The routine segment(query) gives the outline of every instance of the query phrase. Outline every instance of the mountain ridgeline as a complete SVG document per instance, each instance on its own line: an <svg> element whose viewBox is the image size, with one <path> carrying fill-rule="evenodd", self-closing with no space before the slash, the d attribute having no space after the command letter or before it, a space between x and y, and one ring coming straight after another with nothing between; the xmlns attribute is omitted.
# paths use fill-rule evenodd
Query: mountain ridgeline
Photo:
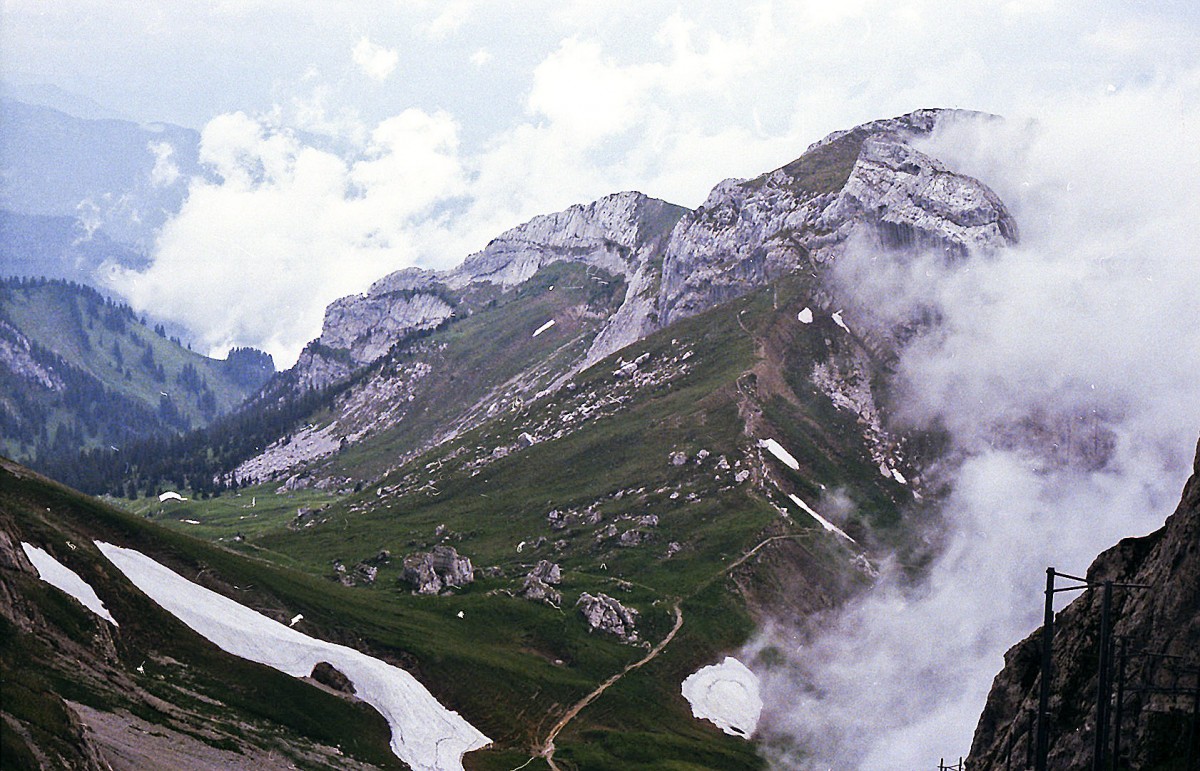
<svg viewBox="0 0 1200 771"><path fill-rule="evenodd" d="M294 423L282 430L272 418L270 432L240 424L236 453L216 437L181 453L148 452L154 468L135 468L132 475L151 487L172 479L212 477L216 486L297 477L299 484L372 481L389 468L376 463L338 463L334 457L373 437L401 455L422 450L569 383L574 375L656 331L787 278L806 283L806 303L830 315L842 301L823 276L854 237L856 249L934 249L950 257L970 250L999 248L1016 240L1018 228L1000 200L980 181L954 173L910 141L930 133L940 121L991 120L989 116L958 111L924 110L830 135L793 163L753 179L723 181L695 211L629 191L534 219L503 234L451 271L403 270L378 280L365 295L342 298L328 307L321 336L243 414L290 414ZM880 449L883 428L867 382L893 349L892 330L865 324L855 329L856 351L818 377L822 390L856 409ZM120 490L125 482L106 472L68 480L94 492ZM857 395L848 394L839 367L852 369ZM96 462L108 469L131 468L127 463L97 455ZM550 320L555 324L543 337L531 333ZM307 415L293 407L306 394ZM331 388L325 399L310 395Z"/></svg>

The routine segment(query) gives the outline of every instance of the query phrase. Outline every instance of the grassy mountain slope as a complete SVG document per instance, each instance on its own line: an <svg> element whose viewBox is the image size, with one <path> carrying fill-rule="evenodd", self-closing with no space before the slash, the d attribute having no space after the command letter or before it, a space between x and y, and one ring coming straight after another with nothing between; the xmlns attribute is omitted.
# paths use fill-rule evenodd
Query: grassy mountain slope
<svg viewBox="0 0 1200 771"><path fill-rule="evenodd" d="M669 634L678 606L684 625L659 657L625 676L571 721L556 739L557 758L583 768L757 768L753 746L694 719L678 688L684 676L744 643L761 613L807 613L833 606L866 583L873 545L899 542L899 509L913 500L907 488L881 476L852 414L837 410L811 380L812 367L854 345L828 317L803 325L796 314L813 300L810 279L796 276L656 333L578 375L554 393L512 401L436 444L429 441L441 418L421 422L422 414L448 408L453 382L502 382L568 345L582 351L587 335L564 321L535 338L531 331L575 304L560 264L524 285L503 314L478 313L421 341L422 349L438 352L441 383L408 403L417 419L401 422L314 463L313 477L367 479L358 492L287 488L274 481L208 500L126 503L139 514L318 579L352 598L324 608L315 595L296 608L310 618L399 651L435 693L498 742L468 758L475 768L513 768L541 748L550 726L574 703ZM401 578L403 556L450 544L480 569L476 582L444 596L415 596ZM639 611L639 647L588 630L574 603L583 592L608 594ZM520 598L524 576L543 558L563 568L559 607ZM859 544L829 533L787 498L789 492L830 514ZM758 445L773 437L796 457L798 469L789 468ZM250 578L231 562L225 580L239 585ZM345 590L330 580L341 577L359 586ZM362 579L364 564L377 568L373 580ZM488 331L464 333L469 323ZM495 360L495 372L479 372Z"/></svg>
<svg viewBox="0 0 1200 771"><path fill-rule="evenodd" d="M0 714L5 768L104 768L124 762L147 767L271 767L286 761L311 769L402 767L390 753L388 726L375 711L267 668L224 654L147 599L112 568L93 545L93 539L105 539L141 548L190 576L210 561L218 566L227 558L221 551L138 520L71 491L5 460L0 463L0 646L4 698ZM63 593L36 579L19 548L22 541L45 549L89 582L121 625L115 629ZM276 579L301 591L304 579L292 576Z"/></svg>

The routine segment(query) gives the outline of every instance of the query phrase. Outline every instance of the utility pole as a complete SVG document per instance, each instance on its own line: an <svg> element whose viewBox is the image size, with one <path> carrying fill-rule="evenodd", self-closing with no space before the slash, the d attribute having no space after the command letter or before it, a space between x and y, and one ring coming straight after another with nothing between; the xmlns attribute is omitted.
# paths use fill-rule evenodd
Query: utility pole
<svg viewBox="0 0 1200 771"><path fill-rule="evenodd" d="M1113 582L1107 579L1103 584L1100 628L1098 641L1099 653L1097 684L1094 748L1092 767L1093 771L1104 771L1107 747L1107 736L1110 699L1111 695L1110 672L1110 653L1111 647L1110 620Z"/></svg>
<svg viewBox="0 0 1200 771"><path fill-rule="evenodd" d="M1052 671L1052 644L1054 633L1054 619L1053 600L1055 592L1055 582L1056 572L1053 567L1047 567L1046 574L1044 617L1042 641L1041 677L1037 718L1035 771L1047 771L1047 763L1049 744L1049 733L1048 716Z"/></svg>

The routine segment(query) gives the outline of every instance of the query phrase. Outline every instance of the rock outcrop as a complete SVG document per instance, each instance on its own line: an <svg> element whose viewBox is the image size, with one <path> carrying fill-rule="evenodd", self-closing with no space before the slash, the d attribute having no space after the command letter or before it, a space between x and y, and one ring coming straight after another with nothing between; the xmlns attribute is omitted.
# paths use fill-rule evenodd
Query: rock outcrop
<svg viewBox="0 0 1200 771"><path fill-rule="evenodd" d="M1181 504L1161 529L1145 537L1125 539L1092 562L1086 577L1091 583L1113 582L1150 587L1114 589L1111 616L1113 640L1124 640L1126 655L1124 678L1119 678L1119 647L1114 646L1113 701L1118 678L1124 683L1119 768L1184 768L1184 758L1200 759L1200 737L1193 734L1200 665L1200 446L1193 475L1185 486ZM1101 590L1088 590L1056 616L1049 714L1049 768L1091 768L1095 744ZM1034 723L1040 687L1041 630L1007 652L1004 669L997 675L976 731L967 766L975 771L1007 769L1032 756L1035 739ZM1115 719L1115 708L1110 709L1110 727ZM1194 744L1186 747L1190 735Z"/></svg>
<svg viewBox="0 0 1200 771"><path fill-rule="evenodd" d="M526 576L522 585L521 596L531 600L545 602L556 607L560 606L562 602L561 593L552 587L561 583L561 570L560 566L547 560L541 560Z"/></svg>
<svg viewBox="0 0 1200 771"><path fill-rule="evenodd" d="M403 569L402 580L412 585L417 594L436 594L446 589L466 586L474 581L474 571L470 559L459 555L453 547L437 545L430 552L408 555L403 561Z"/></svg>
<svg viewBox="0 0 1200 771"><path fill-rule="evenodd" d="M632 643L639 640L635 626L638 614L636 610L623 605L617 600L603 593L594 596L584 591L576 603L591 630L613 635L626 642Z"/></svg>

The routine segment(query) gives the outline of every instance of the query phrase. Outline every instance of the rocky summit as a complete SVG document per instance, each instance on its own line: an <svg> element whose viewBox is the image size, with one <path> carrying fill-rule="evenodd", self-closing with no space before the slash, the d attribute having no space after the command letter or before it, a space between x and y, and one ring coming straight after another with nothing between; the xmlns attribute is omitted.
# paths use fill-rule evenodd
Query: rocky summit
<svg viewBox="0 0 1200 771"><path fill-rule="evenodd" d="M467 410L440 416L439 430L425 434L425 443L477 425L504 405L556 390L577 373L654 332L792 274L817 276L815 301L836 312L835 290L820 278L852 243L867 249L931 249L951 255L999 248L1017 241L1018 226L999 198L981 181L955 172L917 146L943 122L997 119L963 110L920 110L908 115L866 124L814 143L798 160L751 180L726 180L715 187L703 205L693 211L633 192L619 193L531 220L502 234L455 269L439 272L408 268L378 280L366 294L342 298L327 308L322 335L308 346L289 375L300 392L348 383L354 374L375 363L377 373L354 384L338 398L334 420L322 428L302 430L241 465L233 476L239 479L283 478L343 447L402 422L423 390L438 387L438 379L429 377L443 351L426 339L433 330L454 327L505 298L517 297L535 276L553 265L575 265L592 301L575 301L553 322L575 334L552 365L539 364L479 392ZM870 329L862 329L863 342L874 348ZM594 301L599 292L610 295L603 304Z"/></svg>

